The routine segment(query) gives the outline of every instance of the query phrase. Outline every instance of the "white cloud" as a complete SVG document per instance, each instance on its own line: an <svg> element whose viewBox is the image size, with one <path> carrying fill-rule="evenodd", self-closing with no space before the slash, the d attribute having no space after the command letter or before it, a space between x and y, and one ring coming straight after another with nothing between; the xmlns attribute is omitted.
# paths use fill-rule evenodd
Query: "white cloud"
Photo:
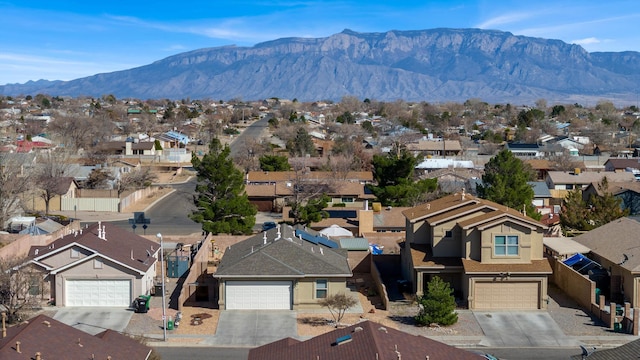
<svg viewBox="0 0 640 360"><path fill-rule="evenodd" d="M513 13L501 15L487 20L476 26L478 28L484 29L491 28L497 28L503 25L517 22L528 19L528 18L532 17L532 13L523 12L521 13Z"/></svg>
<svg viewBox="0 0 640 360"><path fill-rule="evenodd" d="M572 39L571 43L583 46L585 45L589 45L601 43L601 42L602 41L595 37L588 37L588 38L573 40Z"/></svg>

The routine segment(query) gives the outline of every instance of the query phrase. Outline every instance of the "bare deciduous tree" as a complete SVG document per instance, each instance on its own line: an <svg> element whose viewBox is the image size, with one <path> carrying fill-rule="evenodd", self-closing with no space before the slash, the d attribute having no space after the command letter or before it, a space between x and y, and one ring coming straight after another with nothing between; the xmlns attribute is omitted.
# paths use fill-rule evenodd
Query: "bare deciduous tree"
<svg viewBox="0 0 640 360"><path fill-rule="evenodd" d="M27 191L31 188L31 169L26 166L23 162L27 157L18 154L0 153L0 228L4 228L6 222L18 207L20 200L19 196Z"/></svg>
<svg viewBox="0 0 640 360"><path fill-rule="evenodd" d="M0 303L6 312L8 322L12 323L20 321L25 312L38 306L41 300L44 289L43 273L32 266L26 264L28 260L26 257L5 257L0 259Z"/></svg>
<svg viewBox="0 0 640 360"><path fill-rule="evenodd" d="M352 307L356 305L358 301L354 298L344 293L336 293L338 294L329 295L325 298L319 301L320 305L327 308L330 312L334 320L336 329L338 327L347 310Z"/></svg>
<svg viewBox="0 0 640 360"><path fill-rule="evenodd" d="M53 152L40 154L38 161L39 165L36 176L34 177L36 185L41 191L39 196L45 201L45 211L48 215L50 208L50 201L57 195L61 195L60 183L63 178L68 176L69 163L68 162L69 154L60 150L59 152Z"/></svg>
<svg viewBox="0 0 640 360"><path fill-rule="evenodd" d="M119 196L121 196L125 191L133 189L139 189L144 188L150 186L157 177L151 170L150 168L145 168L133 171L122 175L119 180L116 181L115 187Z"/></svg>

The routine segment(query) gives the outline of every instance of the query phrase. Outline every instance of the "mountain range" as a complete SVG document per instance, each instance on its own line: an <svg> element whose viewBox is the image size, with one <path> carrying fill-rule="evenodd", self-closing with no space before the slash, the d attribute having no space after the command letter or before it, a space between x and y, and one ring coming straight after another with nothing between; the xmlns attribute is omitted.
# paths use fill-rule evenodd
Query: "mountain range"
<svg viewBox="0 0 640 360"><path fill-rule="evenodd" d="M100 96L113 93L117 98L230 99L256 100L274 97L304 101L338 100L345 95L384 101L462 101L475 97L490 102L531 103L540 98L550 102L581 103L607 99L619 104L636 104L640 85L640 52L587 52L581 46L557 40L518 36L506 32L493 30L440 28L427 30L361 33L348 30L323 38L283 38L257 44L251 47L226 46L201 49L174 55L145 66L66 81L30 81L24 84L8 84L0 87L0 95L36 94L40 93L61 96Z"/></svg>

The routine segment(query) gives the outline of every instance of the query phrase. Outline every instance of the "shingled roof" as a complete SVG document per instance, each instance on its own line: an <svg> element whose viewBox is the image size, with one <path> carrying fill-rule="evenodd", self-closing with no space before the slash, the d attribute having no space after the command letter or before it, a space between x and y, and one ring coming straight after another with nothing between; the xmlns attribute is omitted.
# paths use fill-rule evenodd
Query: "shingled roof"
<svg viewBox="0 0 640 360"><path fill-rule="evenodd" d="M47 264L47 258L60 251L76 246L82 247L100 256L116 261L141 273L146 272L155 262L154 254L159 250L160 246L155 242L106 222L102 223L99 222L78 231L72 232L45 246L32 246L29 252L29 257L35 262L50 268Z"/></svg>
<svg viewBox="0 0 640 360"><path fill-rule="evenodd" d="M640 272L640 249L638 245L637 237L640 232L640 222L624 217L615 220L574 238L573 240L591 249L591 251L609 260L634 273Z"/></svg>
<svg viewBox="0 0 640 360"><path fill-rule="evenodd" d="M371 321L364 321L343 329L337 329L302 342L291 338L287 338L255 348L250 350L248 360L292 359L305 360L340 360L347 359L351 360L392 359L415 360L434 359L465 360L483 359L482 356L418 335L412 335L392 328L388 328L378 323Z"/></svg>
<svg viewBox="0 0 640 360"><path fill-rule="evenodd" d="M44 315L39 315L30 320L6 329L6 337L0 338L0 358L4 360L30 360L36 358L36 353L40 353L41 359L66 359L70 360L102 359L109 357L115 360L120 359L143 360L147 359L153 349L129 337L120 334L112 330L106 330L94 336L53 319ZM19 352L17 347L19 341Z"/></svg>
<svg viewBox="0 0 640 360"><path fill-rule="evenodd" d="M345 250L331 248L320 244L316 244L295 237L295 230L292 226L283 224L228 247L214 276L219 278L238 277L295 277L316 276L320 274L327 277L343 277L352 275L347 260L347 254Z"/></svg>

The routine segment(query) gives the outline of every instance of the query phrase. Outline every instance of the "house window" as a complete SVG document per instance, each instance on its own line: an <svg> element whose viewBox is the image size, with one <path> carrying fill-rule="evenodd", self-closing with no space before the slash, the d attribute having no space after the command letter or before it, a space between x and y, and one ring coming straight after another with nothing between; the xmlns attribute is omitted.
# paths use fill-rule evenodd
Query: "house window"
<svg viewBox="0 0 640 360"><path fill-rule="evenodd" d="M94 269L102 269L103 267L103 263L101 259L94 259L93 265Z"/></svg>
<svg viewBox="0 0 640 360"><path fill-rule="evenodd" d="M354 198L350 197L342 197L341 200L342 203L352 203L354 202Z"/></svg>
<svg viewBox="0 0 640 360"><path fill-rule="evenodd" d="M445 230L445 237L447 238L451 238L452 236L452 232L451 230L447 230L446 232Z"/></svg>
<svg viewBox="0 0 640 360"><path fill-rule="evenodd" d="M71 251L70 257L73 258L78 258L80 255L79 251L77 249L73 248L71 248L70 253Z"/></svg>
<svg viewBox="0 0 640 360"><path fill-rule="evenodd" d="M328 289L328 284L327 280L316 280L316 298L321 299L322 299L327 297Z"/></svg>
<svg viewBox="0 0 640 360"><path fill-rule="evenodd" d="M566 186L566 190L572 190L574 189L574 185L572 184L567 184Z"/></svg>
<svg viewBox="0 0 640 360"><path fill-rule="evenodd" d="M41 281L39 277L35 275L34 275L29 278L29 289L28 291L29 295L36 296L41 294Z"/></svg>
<svg viewBox="0 0 640 360"><path fill-rule="evenodd" d="M500 256L517 256L519 253L519 239L517 235L499 235L494 237L494 251L495 255Z"/></svg>

